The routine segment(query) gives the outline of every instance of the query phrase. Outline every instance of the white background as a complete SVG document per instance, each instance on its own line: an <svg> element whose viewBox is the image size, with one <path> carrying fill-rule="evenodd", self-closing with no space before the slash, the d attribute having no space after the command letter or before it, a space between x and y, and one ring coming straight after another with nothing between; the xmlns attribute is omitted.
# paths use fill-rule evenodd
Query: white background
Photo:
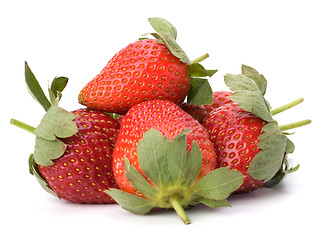
<svg viewBox="0 0 326 240"><path fill-rule="evenodd" d="M324 1L175 1L129 1L125 0L117 1L0 1L0 21L1 35L0 39L1 115L1 153L0 194L2 200L0 214L2 221L0 239L16 239L23 234L34 239L113 239L117 236L127 239L200 238L227 239L293 239L298 237L314 239L325 239L324 225L325 207L325 139L324 115L326 51L325 23L326 18ZM296 152L290 157L294 165L300 163L301 167L296 173L289 175L283 183L274 189L260 189L250 194L233 196L229 199L233 207L214 210L201 205L186 211L193 224L185 226L173 211L160 211L144 216L137 216L123 210L117 205L81 205L60 201L43 191L34 178L28 172L27 161L29 154L33 152L34 136L9 124L10 118L16 118L36 127L44 113L42 108L29 96L24 81L24 60L28 63L44 89L55 76L68 76L70 80L60 105L69 110L78 109L77 96L82 87L98 73L116 52L138 38L141 34L153 31L146 19L154 16L164 17L175 25L178 31L178 42L192 59L208 52L211 57L202 63L208 68L218 68L219 72L210 80L213 90L224 90L223 75L227 73L240 73L241 63L255 68L268 79L268 88L266 97L274 108L303 96L306 101L295 108L276 116L280 124L308 118L314 122L306 127L297 129L291 139L296 143Z"/></svg>

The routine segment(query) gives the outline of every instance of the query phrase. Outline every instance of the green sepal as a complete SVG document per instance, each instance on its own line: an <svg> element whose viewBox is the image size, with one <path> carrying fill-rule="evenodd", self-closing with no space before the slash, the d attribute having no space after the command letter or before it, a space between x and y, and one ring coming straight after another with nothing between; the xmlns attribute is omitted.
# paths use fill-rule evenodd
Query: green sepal
<svg viewBox="0 0 326 240"><path fill-rule="evenodd" d="M42 188L47 192L60 199L60 198L57 194L57 193L53 191L45 180L39 173L37 169L37 165L34 159L34 155L32 153L29 157L28 163L29 165L29 170L30 174L35 176L35 177L38 181Z"/></svg>
<svg viewBox="0 0 326 240"><path fill-rule="evenodd" d="M193 63L189 65L189 72L190 76L195 77L211 77L219 70L207 70L199 63Z"/></svg>
<svg viewBox="0 0 326 240"><path fill-rule="evenodd" d="M285 154L284 160L282 166L282 168L276 173L274 177L263 185L265 187L269 188L273 187L283 181L286 175L294 172L298 170L300 166L299 164L296 166L292 168L289 168L289 163L287 159L287 157Z"/></svg>
<svg viewBox="0 0 326 240"><path fill-rule="evenodd" d="M247 77L253 80L256 84L260 91L261 91L262 95L265 95L267 86L267 81L263 75L258 73L258 71L251 67L244 65L242 65L241 70L242 74Z"/></svg>
<svg viewBox="0 0 326 240"><path fill-rule="evenodd" d="M296 166L292 168L290 168L287 156L287 154L293 153L295 149L295 146L293 142L288 138L287 137L286 141L284 157L282 165L278 172L268 181L264 184L264 187L272 187L283 181L286 175L294 172L298 170L299 168L299 164ZM283 131L282 133L284 135L285 135Z"/></svg>
<svg viewBox="0 0 326 240"><path fill-rule="evenodd" d="M163 43L164 43L174 56L178 57L181 61L187 64L188 64L192 63L187 55L178 44L176 41L177 33L176 29L171 23L166 20L162 18L154 17L156 18L148 18L149 22L153 28L158 32L156 33L150 33L152 36L156 38L158 42Z"/></svg>
<svg viewBox="0 0 326 240"><path fill-rule="evenodd" d="M132 213L142 215L147 213L148 212L155 206L152 200L137 196L138 195L131 194L118 189L116 189L110 188L109 190L105 190L104 192L111 196L118 204L122 206L122 208Z"/></svg>
<svg viewBox="0 0 326 240"><path fill-rule="evenodd" d="M40 123L36 129L35 128L34 134L39 137L43 138L47 140L55 140L56 137L61 138L66 138L71 136L78 132L78 129L76 123L72 121L76 116L72 113L67 111L61 108L56 105L52 105L48 110L42 119Z"/></svg>
<svg viewBox="0 0 326 240"><path fill-rule="evenodd" d="M158 193L157 189L152 186L142 175L141 173L137 171L135 167L132 166L127 158L125 158L125 163L126 175L128 179L135 188L141 193L145 196L151 198L155 198L155 197Z"/></svg>
<svg viewBox="0 0 326 240"><path fill-rule="evenodd" d="M138 40L147 40L151 38L145 37L139 37ZM146 34L142 34L142 36L150 35L150 33L144 33Z"/></svg>
<svg viewBox="0 0 326 240"><path fill-rule="evenodd" d="M164 138L162 133L155 129L150 129L143 134L143 139L138 142L137 151L138 160L141 168L145 175L159 187L166 185L170 183L170 178L168 174L168 167L166 159L167 151L168 144L169 140L168 138Z"/></svg>
<svg viewBox="0 0 326 240"><path fill-rule="evenodd" d="M182 184L186 181L188 176L187 165L191 165L193 163L188 163L187 158L187 143L186 134L187 134L192 131L188 129L181 133L171 141L168 141L167 149L167 153L166 158L167 156L168 173L166 173L170 176L171 182L179 182ZM200 166L202 162L201 160L200 164ZM196 177L198 176L199 172L198 173ZM197 158L196 160L199 162Z"/></svg>
<svg viewBox="0 0 326 240"><path fill-rule="evenodd" d="M188 104L197 105L207 105L212 104L213 100L213 92L211 87L207 79L198 78L190 78L191 84L190 90L187 97L187 102Z"/></svg>
<svg viewBox="0 0 326 240"><path fill-rule="evenodd" d="M51 85L48 90L50 98L52 105L53 105L58 97L59 101L61 98L61 93L64 89L66 86L68 82L68 78L66 77L55 77L51 84Z"/></svg>
<svg viewBox="0 0 326 240"><path fill-rule="evenodd" d="M295 167L285 170L282 171L286 174L288 174L293 173L297 171L299 169L300 165L301 164L296 165Z"/></svg>
<svg viewBox="0 0 326 240"><path fill-rule="evenodd" d="M217 200L222 200L226 198L233 192L239 188L242 185L244 177L241 173L236 170L231 170L227 167L223 167L214 170L206 175L198 182L194 188L194 191L201 196L205 198Z"/></svg>
<svg viewBox="0 0 326 240"><path fill-rule="evenodd" d="M252 160L249 166L248 173L254 178L258 180L263 180L266 182L273 178L275 175L281 168L286 150L287 141L287 137L283 134L275 123L269 123L262 128L263 134L259 136L258 141L259 139L258 147L261 149Z"/></svg>
<svg viewBox="0 0 326 240"><path fill-rule="evenodd" d="M154 37L158 35L160 37L156 37L159 42L161 42L165 44L166 46L174 56L180 59L180 61L181 61L187 64L190 64L191 62L189 58L186 53L182 49L175 40L167 36L160 34L152 34Z"/></svg>
<svg viewBox="0 0 326 240"><path fill-rule="evenodd" d="M271 188L280 183L283 181L286 175L287 174L282 171L284 170L279 170L272 179L268 181L265 183L264 183L263 187L270 188Z"/></svg>
<svg viewBox="0 0 326 240"><path fill-rule="evenodd" d="M188 151L187 160L185 164L183 179L183 184L187 185L185 186L190 186L194 183L198 176L200 172L202 164L202 154L197 143L194 141L193 141L191 150L189 153Z"/></svg>
<svg viewBox="0 0 326 240"><path fill-rule="evenodd" d="M206 198L199 198L201 199L197 199L196 201L204 204L207 206L214 208L227 207L231 207L231 204L226 199L220 200L214 200Z"/></svg>
<svg viewBox="0 0 326 240"><path fill-rule="evenodd" d="M168 36L173 39L176 40L177 36L177 31L175 27L168 21L165 19L157 17L147 19L156 32L166 36Z"/></svg>
<svg viewBox="0 0 326 240"><path fill-rule="evenodd" d="M51 107L51 103L45 95L35 76L28 65L26 61L25 64L25 80L27 87L28 90L31 95L44 109L46 111Z"/></svg>
<svg viewBox="0 0 326 240"><path fill-rule="evenodd" d="M263 96L262 92L257 85L254 80L241 74L237 75L227 74L224 78L226 85L233 91L232 95L228 97L235 102L239 103L239 107L249 112L251 112L257 116L268 122L272 122L274 121L271 115L270 111L270 107L268 103Z"/></svg>
<svg viewBox="0 0 326 240"><path fill-rule="evenodd" d="M53 140L48 140L37 136L35 142L34 154L35 162L39 165L46 166L50 166L55 162L51 161L54 160L62 156L64 153L66 149L66 144L65 144L61 141L57 139Z"/></svg>
<svg viewBox="0 0 326 240"><path fill-rule="evenodd" d="M57 97L57 92L62 92L65 88L67 85L69 79L66 77L60 76L62 77L55 77L51 84L50 90L54 93L55 97Z"/></svg>
<svg viewBox="0 0 326 240"><path fill-rule="evenodd" d="M289 154L289 153L293 153L295 149L295 146L293 142L288 138L287 138L285 150L285 152ZM287 135L283 133L285 132L281 133L284 135Z"/></svg>

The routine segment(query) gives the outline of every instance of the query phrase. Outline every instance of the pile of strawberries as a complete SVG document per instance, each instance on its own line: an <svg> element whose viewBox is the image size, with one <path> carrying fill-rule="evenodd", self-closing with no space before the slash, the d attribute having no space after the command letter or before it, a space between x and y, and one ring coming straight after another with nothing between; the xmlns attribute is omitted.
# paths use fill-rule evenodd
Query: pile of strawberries
<svg viewBox="0 0 326 240"><path fill-rule="evenodd" d="M82 89L78 97L79 103L87 107L70 112L58 106L64 89L68 81L67 77L55 77L48 90L49 98L43 91L27 63L25 63L25 79L30 93L40 104L46 112L39 125L35 128L12 118L11 123L34 134L36 138L34 153L29 156L29 169L45 190L59 198L79 203L119 203L124 209L137 214L145 214L153 208L174 208L185 224L191 223L183 209L199 203L212 207L231 206L226 199L230 194L250 192L262 186L271 187L283 180L286 174L296 171L299 166L291 168L286 155L294 151L294 145L288 137L287 130L309 124L311 120L305 120L279 126L272 116L303 102L299 99L278 108L272 109L264 97L267 84L265 77L249 66L242 66L240 75L225 74L224 80L230 91L213 91L207 80L218 70L206 70L200 62L207 58L208 53L192 61L176 42L177 32L174 26L163 18L150 18L149 21L156 32L144 35L140 40L130 44L115 54L99 74ZM146 38L149 34L154 38Z"/></svg>

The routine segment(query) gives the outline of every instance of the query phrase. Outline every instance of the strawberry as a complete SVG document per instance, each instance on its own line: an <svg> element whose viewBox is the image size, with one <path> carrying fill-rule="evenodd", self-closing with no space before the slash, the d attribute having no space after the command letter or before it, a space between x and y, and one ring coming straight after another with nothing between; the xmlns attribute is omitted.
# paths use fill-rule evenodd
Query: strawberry
<svg viewBox="0 0 326 240"><path fill-rule="evenodd" d="M203 163L199 177L199 179L214 169L216 164L216 158L214 149L212 144L209 140L204 128L188 114L180 109L176 104L166 100L152 100L133 106L124 117L121 122L121 127L119 136L113 154L113 169L116 180L121 189L128 192L137 194L135 189L128 180L126 175L124 163L124 157L128 158L132 166L135 166L137 170L141 171L137 158L137 154L136 150L138 142L142 139L143 134L149 129L154 128L162 132L163 136L167 137L171 140L180 133L187 129L191 130L187 137L188 151L191 150L192 141L195 141L198 145L203 156Z"/></svg>
<svg viewBox="0 0 326 240"><path fill-rule="evenodd" d="M226 199L232 191L236 190L243 183L243 175L237 171L224 168L214 169L216 164L215 152L206 132L199 122L182 110L175 104L166 100L152 100L133 106L122 119L120 133L114 149L113 158L113 169L115 177L120 189L111 188L105 192L125 209L136 214L145 214L154 207L165 208L174 208L185 224L191 223L183 209L196 204L201 203L211 207L217 207L230 206Z"/></svg>
<svg viewBox="0 0 326 240"><path fill-rule="evenodd" d="M71 112L77 117L73 120L76 124L79 131L72 136L60 140L67 145L64 155L54 160L54 164L47 166L37 165L40 174L45 180L51 189L53 189L60 198L74 202L81 203L109 203L114 201L102 190L117 186L112 169L112 155L115 142L118 136L119 124L110 116L101 112L87 109L79 109Z"/></svg>
<svg viewBox="0 0 326 240"><path fill-rule="evenodd" d="M229 91L216 91L214 92L213 93L213 103L208 105L196 105L184 103L183 102L180 106L184 111L188 113L198 121L201 123L205 120L204 119L208 117L210 112L211 112L217 108L229 103L232 103L232 100L231 100L227 97L233 93Z"/></svg>
<svg viewBox="0 0 326 240"><path fill-rule="evenodd" d="M151 24L158 33L151 34L158 39L144 39L138 40L130 44L115 54L98 75L92 80L80 91L78 99L80 103L90 108L120 114L124 114L134 105L149 100L159 99L172 101L177 104L181 104L189 93L190 94L189 101L193 101L194 104L201 104L206 102L211 103L211 90L209 86L198 90L202 85L208 86L207 80L193 77L200 77L211 76L217 71L213 70L205 70L198 62L209 56L205 55L201 58L191 62L185 53L176 42L176 31L173 25L164 19L158 18L149 19ZM201 91L205 88L205 93Z"/></svg>
<svg viewBox="0 0 326 240"><path fill-rule="evenodd" d="M79 102L91 108L123 114L132 106L138 103L151 99L167 99L178 104L182 103L190 88L190 83L188 73L189 66L183 63L168 50L166 46L153 40L140 40L130 44L115 55L98 75L82 89L79 95Z"/></svg>
<svg viewBox="0 0 326 240"><path fill-rule="evenodd" d="M253 68L243 65L241 75L233 75L229 74L225 76L225 82L233 92L229 97L234 103L225 105L212 111L202 124L207 131L214 146L218 159L216 167L218 168L227 166L231 169L236 169L245 176L244 181L240 188L235 191L239 193L252 191L264 185L274 185L283 179L286 173L294 172L298 167L288 169L287 154L294 152L294 145L287 137L287 133L283 132L288 129L305 125L310 123L310 120L305 120L293 123L290 127L283 125L279 126L272 116L302 102L302 99L297 100L278 109L270 110L270 107L264 96L266 89L266 79Z"/></svg>
<svg viewBox="0 0 326 240"><path fill-rule="evenodd" d="M118 187L113 175L112 166L112 156L114 145L118 137L119 125L115 119L108 115L102 112L88 109L80 109L70 112L58 107L58 103L61 97L61 92L69 79L63 77L55 78L49 90L50 96L50 101L46 98L35 77L26 62L25 67L25 72L26 82L31 94L43 107L47 111L38 127L34 128L28 125L12 119L11 123L26 130L36 135L36 140L34 153L29 158L30 173L36 177L45 190L60 198L77 203L111 203L115 201L102 191L112 187Z"/></svg>

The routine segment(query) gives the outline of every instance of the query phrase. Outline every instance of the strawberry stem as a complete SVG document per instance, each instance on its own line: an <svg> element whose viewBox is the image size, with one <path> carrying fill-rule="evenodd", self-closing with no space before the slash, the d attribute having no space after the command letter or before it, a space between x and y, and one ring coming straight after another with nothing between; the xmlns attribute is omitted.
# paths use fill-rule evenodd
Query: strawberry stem
<svg viewBox="0 0 326 240"><path fill-rule="evenodd" d="M307 119L305 120L303 120L295 122L282 125L279 126L279 129L282 131L284 131L300 127L307 125L311 123L311 120Z"/></svg>
<svg viewBox="0 0 326 240"><path fill-rule="evenodd" d="M190 221L183 208L181 204L180 203L180 197L176 194L173 195L169 198L171 199L169 199L172 206L175 210L184 223L185 224L189 224L190 222Z"/></svg>
<svg viewBox="0 0 326 240"><path fill-rule="evenodd" d="M299 99L293 101L280 107L273 109L270 111L272 115L275 115L291 108L299 104L305 100L303 98L299 98Z"/></svg>
<svg viewBox="0 0 326 240"><path fill-rule="evenodd" d="M193 60L192 60L190 64L197 63L201 62L202 61L209 57L209 54L207 53L203 55Z"/></svg>
<svg viewBox="0 0 326 240"><path fill-rule="evenodd" d="M34 134L35 128L27 124L15 119L11 119L10 123L13 125L18 127L29 132Z"/></svg>

